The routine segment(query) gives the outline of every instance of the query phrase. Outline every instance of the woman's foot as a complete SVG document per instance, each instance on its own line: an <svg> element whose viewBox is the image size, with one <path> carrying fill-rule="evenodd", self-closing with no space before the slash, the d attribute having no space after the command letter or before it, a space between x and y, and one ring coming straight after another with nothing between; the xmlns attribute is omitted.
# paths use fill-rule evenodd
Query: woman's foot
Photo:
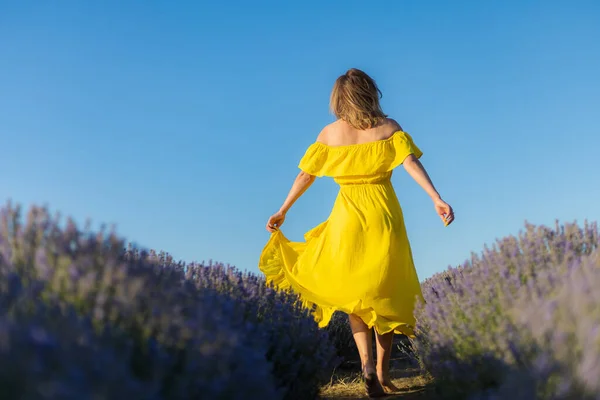
<svg viewBox="0 0 600 400"><path fill-rule="evenodd" d="M377 398L386 396L386 392L379 380L376 373L374 368L364 368L363 371L363 376L365 383L365 389L369 398Z"/></svg>
<svg viewBox="0 0 600 400"><path fill-rule="evenodd" d="M401 390L399 388L394 385L389 377L378 373L377 376L378 376L378 380L383 389L386 393L393 393L398 392Z"/></svg>
<svg viewBox="0 0 600 400"><path fill-rule="evenodd" d="M392 393L396 393L400 391L400 389L394 385L391 381L387 381L389 382L380 383L384 391L389 394Z"/></svg>

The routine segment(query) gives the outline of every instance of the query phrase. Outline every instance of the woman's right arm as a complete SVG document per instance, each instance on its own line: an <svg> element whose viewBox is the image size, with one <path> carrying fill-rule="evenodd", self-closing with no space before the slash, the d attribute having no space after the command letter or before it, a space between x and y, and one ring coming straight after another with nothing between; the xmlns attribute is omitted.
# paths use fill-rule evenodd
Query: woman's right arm
<svg viewBox="0 0 600 400"><path fill-rule="evenodd" d="M286 214L287 212L296 201L312 184L315 180L316 176L307 173L301 170L295 179L286 199L285 200L279 211L281 213Z"/></svg>
<svg viewBox="0 0 600 400"><path fill-rule="evenodd" d="M434 186L424 167L413 153L406 157L403 163L404 168L409 174L425 191L431 198L437 213L440 217L445 225L450 224L454 219L454 213L451 206L442 200L440 195Z"/></svg>
<svg viewBox="0 0 600 400"><path fill-rule="evenodd" d="M295 180L286 198L278 212L272 215L268 220L266 227L267 231L272 233L279 229L285 220L286 213L295 202L312 184L315 180L316 176L307 173L303 171L300 171Z"/></svg>

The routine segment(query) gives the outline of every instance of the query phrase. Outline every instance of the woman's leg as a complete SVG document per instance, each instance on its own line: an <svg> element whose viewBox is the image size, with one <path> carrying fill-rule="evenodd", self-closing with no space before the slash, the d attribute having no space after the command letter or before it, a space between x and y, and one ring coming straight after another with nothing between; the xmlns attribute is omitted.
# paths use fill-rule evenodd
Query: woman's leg
<svg viewBox="0 0 600 400"><path fill-rule="evenodd" d="M372 345L372 330L368 328L366 324L356 315L350 314L349 317L350 324L353 335L360 357L362 370L365 375L376 372L375 363L373 358Z"/></svg>
<svg viewBox="0 0 600 400"><path fill-rule="evenodd" d="M366 390L370 396L380 396L386 393L376 377L376 371L372 348L372 332L364 322L357 315L349 314L349 320L354 339L360 356L363 376L366 378Z"/></svg>
<svg viewBox="0 0 600 400"><path fill-rule="evenodd" d="M398 391L399 389L392 383L389 372L389 367L392 349L393 331L382 335L376 333L377 349L377 367L376 365L378 379L386 391Z"/></svg>

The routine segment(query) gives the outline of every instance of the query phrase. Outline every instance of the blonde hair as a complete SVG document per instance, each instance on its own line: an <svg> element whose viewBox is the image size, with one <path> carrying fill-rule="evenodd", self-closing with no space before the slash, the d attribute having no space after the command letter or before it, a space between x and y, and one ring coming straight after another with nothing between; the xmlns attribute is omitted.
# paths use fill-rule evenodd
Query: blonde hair
<svg viewBox="0 0 600 400"><path fill-rule="evenodd" d="M351 68L343 75L337 78L332 90L330 100L330 107L331 111L337 118L345 121L357 129L362 130L372 128L382 119L388 117L383 112L380 105L379 100L383 95L372 78L364 72L355 68Z"/></svg>

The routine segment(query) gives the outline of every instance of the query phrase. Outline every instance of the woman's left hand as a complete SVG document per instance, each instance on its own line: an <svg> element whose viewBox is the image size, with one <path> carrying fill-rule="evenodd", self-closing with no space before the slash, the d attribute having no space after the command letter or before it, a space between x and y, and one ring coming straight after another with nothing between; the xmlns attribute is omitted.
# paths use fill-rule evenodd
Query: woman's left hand
<svg viewBox="0 0 600 400"><path fill-rule="evenodd" d="M266 226L267 231L271 232L272 233L278 230L281 226L285 220L285 213L278 211L278 212L272 215L269 219Z"/></svg>
<svg viewBox="0 0 600 400"><path fill-rule="evenodd" d="M454 220L454 212L451 206L444 201L440 198L436 198L434 201L434 205L436 212L442 220L445 226L450 225Z"/></svg>

